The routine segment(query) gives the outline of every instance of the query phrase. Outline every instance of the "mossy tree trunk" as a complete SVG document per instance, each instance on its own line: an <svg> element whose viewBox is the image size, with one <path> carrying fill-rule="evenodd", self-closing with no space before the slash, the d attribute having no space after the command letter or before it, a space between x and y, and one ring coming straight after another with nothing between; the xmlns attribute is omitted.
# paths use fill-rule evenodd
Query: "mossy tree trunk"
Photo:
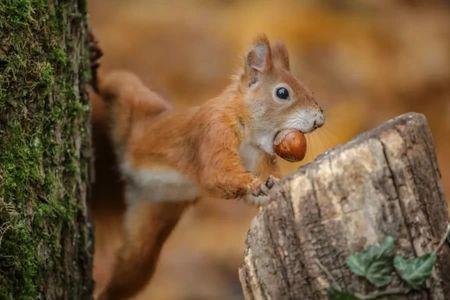
<svg viewBox="0 0 450 300"><path fill-rule="evenodd" d="M85 0L58 1L54 0L1 0L0 5L0 299L91 299L92 287L91 271L92 263L92 251L91 230L88 222L85 203L89 178L90 147L89 106L85 86L90 74Z"/></svg>

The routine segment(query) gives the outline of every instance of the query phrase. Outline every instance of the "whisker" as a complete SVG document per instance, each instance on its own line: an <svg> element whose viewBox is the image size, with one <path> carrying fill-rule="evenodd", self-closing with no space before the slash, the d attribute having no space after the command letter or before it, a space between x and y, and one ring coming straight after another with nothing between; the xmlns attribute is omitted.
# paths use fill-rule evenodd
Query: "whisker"
<svg viewBox="0 0 450 300"><path fill-rule="evenodd" d="M313 154L310 153L314 153L314 148L311 137L309 134L306 134L305 137L306 137L307 147L307 157L309 161L309 157Z"/></svg>
<svg viewBox="0 0 450 300"><path fill-rule="evenodd" d="M312 149L310 159L311 161L314 160L317 155L318 151L317 146L317 142L314 134L312 134L310 135L311 147Z"/></svg>
<svg viewBox="0 0 450 300"><path fill-rule="evenodd" d="M340 139L339 138L335 131L330 129L330 127L326 126L328 127L324 127L323 133L327 135L329 137L336 141Z"/></svg>
<svg viewBox="0 0 450 300"><path fill-rule="evenodd" d="M326 146L323 141L323 140L320 135L320 133L319 131L316 135L316 139L319 144L319 150L317 154L319 154L323 152L326 148Z"/></svg>

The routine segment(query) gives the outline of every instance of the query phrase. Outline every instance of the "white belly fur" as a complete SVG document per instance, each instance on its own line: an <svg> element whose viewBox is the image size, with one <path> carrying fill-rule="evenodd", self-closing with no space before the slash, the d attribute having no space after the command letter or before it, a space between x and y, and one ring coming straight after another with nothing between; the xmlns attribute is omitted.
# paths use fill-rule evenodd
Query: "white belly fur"
<svg viewBox="0 0 450 300"><path fill-rule="evenodd" d="M196 184L190 180L184 175L175 169L169 167L153 169L138 169L134 168L127 163L122 165L122 170L127 180L127 184L126 193L127 203L131 204L137 201L166 202L189 201L194 201L199 195L199 190Z"/></svg>
<svg viewBox="0 0 450 300"><path fill-rule="evenodd" d="M258 166L262 158L263 152L259 149L252 145L244 141L245 142L242 142L239 148L239 153L241 160L242 163L246 169L246 170L251 172L256 175L257 169Z"/></svg>

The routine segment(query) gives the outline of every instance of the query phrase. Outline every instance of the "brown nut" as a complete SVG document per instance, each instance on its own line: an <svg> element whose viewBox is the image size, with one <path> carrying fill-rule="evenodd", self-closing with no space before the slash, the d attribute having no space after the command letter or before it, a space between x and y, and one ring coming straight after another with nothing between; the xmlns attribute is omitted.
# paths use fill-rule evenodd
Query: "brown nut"
<svg viewBox="0 0 450 300"><path fill-rule="evenodd" d="M277 155L286 160L291 162L295 162L299 161L303 159L306 153L307 145L305 137L303 133L297 130L287 129L279 132L276 136L273 143L275 152Z"/></svg>

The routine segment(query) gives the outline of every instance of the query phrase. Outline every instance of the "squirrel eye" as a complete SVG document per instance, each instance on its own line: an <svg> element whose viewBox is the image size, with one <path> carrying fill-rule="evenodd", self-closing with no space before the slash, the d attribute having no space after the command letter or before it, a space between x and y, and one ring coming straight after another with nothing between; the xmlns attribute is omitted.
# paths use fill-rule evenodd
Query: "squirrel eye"
<svg viewBox="0 0 450 300"><path fill-rule="evenodd" d="M289 92L286 88L282 87L280 87L276 89L276 96L281 99L285 100L289 98Z"/></svg>

